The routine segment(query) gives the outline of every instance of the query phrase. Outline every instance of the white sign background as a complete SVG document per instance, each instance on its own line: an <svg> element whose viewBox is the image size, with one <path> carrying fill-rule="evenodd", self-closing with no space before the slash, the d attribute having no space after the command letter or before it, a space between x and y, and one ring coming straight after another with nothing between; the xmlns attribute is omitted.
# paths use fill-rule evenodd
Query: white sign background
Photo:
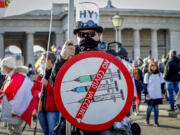
<svg viewBox="0 0 180 135"><path fill-rule="evenodd" d="M133 101L134 95L134 87L133 83L132 78L129 72L122 62L116 57L104 52L94 51L87 51L74 56L63 65L60 70L57 76L55 84L55 98L57 106L60 112L61 112L65 119L75 126L81 129L89 131L95 131L104 130L110 128L115 121L121 121L128 113L131 107ZM98 82L98 78L96 75L102 70L102 74L97 75L104 76L103 78L99 77L102 82ZM91 85L93 82L94 86L96 82L99 86L97 90L93 89ZM100 64L104 64L107 63L108 66L105 71ZM97 91L95 94L93 99L89 93ZM91 79L85 78L89 75L93 76ZM84 104L85 102L89 104L85 108ZM83 115L79 116L79 111L81 111ZM85 96L90 101L84 100ZM91 92L87 92L91 86ZM95 76L97 80L95 81L93 80ZM104 71L107 74L102 75ZM108 89L106 86L112 87ZM119 76L119 72L120 70L120 79ZM79 92L76 91L78 88ZM83 109L85 110L83 114Z"/></svg>
<svg viewBox="0 0 180 135"><path fill-rule="evenodd" d="M76 63L72 66L69 69L66 73L63 79L61 87L61 94L63 103L68 112L75 118L79 108L82 103L78 103L66 104L73 102L78 101L85 97L86 93L88 92L84 92L78 93L73 91L69 91L77 87L84 86L89 86L93 83L92 82L82 83L74 81L69 81L75 79L81 76L88 75L97 74L97 73L103 61L103 59L99 58L87 58ZM115 103L113 100L109 100L98 102L92 102L89 107L83 118L82 122L90 124L101 124L113 119L114 117L118 115L124 106L125 102L127 98L127 85L124 77L122 73L121 74L121 80L117 79L119 78L117 77L112 80L117 80L119 89L119 92L121 88L123 91L125 100L120 99L122 98L117 98ZM109 67L110 70L111 68L112 73L117 72L118 69L112 62ZM107 94L107 91L98 91L98 89L95 95L95 96L105 94ZM100 85L105 84L105 80L102 80ZM109 79L109 82L111 85L112 81L111 83ZM106 75L108 72L107 70ZM93 66L96 65L98 66Z"/></svg>

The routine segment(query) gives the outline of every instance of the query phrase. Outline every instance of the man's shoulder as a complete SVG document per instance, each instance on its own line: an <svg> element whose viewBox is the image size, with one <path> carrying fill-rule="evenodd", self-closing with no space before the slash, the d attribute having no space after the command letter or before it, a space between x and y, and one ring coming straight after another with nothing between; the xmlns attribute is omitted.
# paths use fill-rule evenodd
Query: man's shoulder
<svg viewBox="0 0 180 135"><path fill-rule="evenodd" d="M17 79L24 79L26 76L22 74L18 73L14 73L11 78L16 80Z"/></svg>

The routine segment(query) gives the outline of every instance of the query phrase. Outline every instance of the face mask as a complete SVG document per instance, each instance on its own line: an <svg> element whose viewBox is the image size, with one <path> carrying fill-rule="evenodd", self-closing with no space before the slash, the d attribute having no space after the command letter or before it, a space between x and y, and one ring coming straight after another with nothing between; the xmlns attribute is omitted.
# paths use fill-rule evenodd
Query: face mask
<svg viewBox="0 0 180 135"><path fill-rule="evenodd" d="M79 46L80 44L80 43L82 39L83 38L77 37L77 42Z"/></svg>
<svg viewBox="0 0 180 135"><path fill-rule="evenodd" d="M40 69L39 70L40 74L44 74L46 66L45 63L40 63Z"/></svg>
<svg viewBox="0 0 180 135"><path fill-rule="evenodd" d="M98 41L96 41L93 39L89 37L84 37L86 38L82 38L81 41L79 38L79 42L78 40L81 50L84 51L93 50L97 48L98 45Z"/></svg>

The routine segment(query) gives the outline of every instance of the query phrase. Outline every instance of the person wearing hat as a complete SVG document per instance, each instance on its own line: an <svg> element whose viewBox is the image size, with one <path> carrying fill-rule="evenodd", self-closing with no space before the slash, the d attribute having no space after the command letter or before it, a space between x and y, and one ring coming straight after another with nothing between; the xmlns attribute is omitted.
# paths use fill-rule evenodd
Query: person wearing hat
<svg viewBox="0 0 180 135"><path fill-rule="evenodd" d="M74 36L76 37L78 45L76 47L71 45L73 45L73 42L69 40L65 42L62 48L60 55L58 55L54 66L53 69L51 77L51 81L52 85L54 85L57 74L61 67L70 57L75 55L81 52L87 51L98 50L98 44L101 44L100 38L102 34L103 30L103 29L99 24L99 10L96 4L95 3L87 2L81 2L83 3L79 3L76 8L76 26L74 30Z"/></svg>
<svg viewBox="0 0 180 135"><path fill-rule="evenodd" d="M53 88L50 83L49 80L54 62L55 62L56 58L55 54L51 52L48 52L48 54L46 53L44 54L42 59L40 68L43 70L39 76L37 76L37 78L34 84L32 89L36 92L36 99L39 100L40 104L38 110L39 112L38 117L39 121L44 133L44 135L52 135L53 130L57 123L58 123L60 116L60 114L57 108L55 101ZM47 65L46 67L45 65L45 60L47 56ZM42 78L44 72L45 71L45 78ZM41 92L41 90L43 86L43 90ZM47 68L45 70L45 67Z"/></svg>
<svg viewBox="0 0 180 135"><path fill-rule="evenodd" d="M50 79L51 85L54 86L56 79L57 76L60 69L65 62L73 56L81 52L88 51L97 51L102 50L103 42L100 41L100 38L103 32L103 26L102 28L99 24L99 9L95 3L89 2L82 2L76 5L76 26L74 30L74 36L76 37L78 45L77 46L73 46L73 42L69 40L65 42L62 48L60 55L57 56L56 61L52 70L52 73ZM83 132L84 135L94 135L107 134L107 131L106 133L103 131L82 131L82 130L78 133L75 134L80 134L80 132ZM54 135L59 135L59 132L58 127L56 131L55 129ZM60 128L60 124L59 122L59 126Z"/></svg>
<svg viewBox="0 0 180 135"><path fill-rule="evenodd" d="M78 46L72 46L73 44L73 42L69 40L65 42L65 43L62 48L60 55L58 55L55 63L53 68L50 80L52 85L54 86L56 78L57 75L61 67L70 57L75 55L81 52L88 51L93 51L91 50L97 51L98 49L98 44L101 44L100 38L102 34L103 30L103 29L99 24L99 9L95 3L87 2L84 2L77 4L76 11L76 26L74 30L74 36L76 37ZM98 132L91 132L83 131L85 135L86 134L91 134L95 135L100 133ZM53 133L58 135L59 133L58 131L54 131L57 133Z"/></svg>
<svg viewBox="0 0 180 135"><path fill-rule="evenodd" d="M27 71L27 69L22 69L16 68L16 62L14 58L12 57L7 57L3 59L1 63L2 69L1 69L3 74L6 75L6 79L1 89L1 94L3 97L2 108L2 112L1 119L3 122L8 124L8 129L10 134L13 135L19 135L21 134L21 130L20 127L23 121L21 118L14 113L13 112L10 103L9 103L7 98L5 92L8 87L12 82L13 78L15 77L17 78L19 76L26 75ZM21 73L22 74L17 74L17 73Z"/></svg>

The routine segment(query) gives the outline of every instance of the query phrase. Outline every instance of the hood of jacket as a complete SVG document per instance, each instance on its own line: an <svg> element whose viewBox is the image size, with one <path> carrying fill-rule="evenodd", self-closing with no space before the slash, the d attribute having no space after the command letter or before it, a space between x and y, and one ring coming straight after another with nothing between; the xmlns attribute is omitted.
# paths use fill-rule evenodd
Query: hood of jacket
<svg viewBox="0 0 180 135"><path fill-rule="evenodd" d="M28 68L25 66L19 66L15 68L14 73L17 73L25 75L28 73Z"/></svg>
<svg viewBox="0 0 180 135"><path fill-rule="evenodd" d="M171 61L177 64L180 62L180 59L177 57L175 56L171 58L170 61Z"/></svg>

